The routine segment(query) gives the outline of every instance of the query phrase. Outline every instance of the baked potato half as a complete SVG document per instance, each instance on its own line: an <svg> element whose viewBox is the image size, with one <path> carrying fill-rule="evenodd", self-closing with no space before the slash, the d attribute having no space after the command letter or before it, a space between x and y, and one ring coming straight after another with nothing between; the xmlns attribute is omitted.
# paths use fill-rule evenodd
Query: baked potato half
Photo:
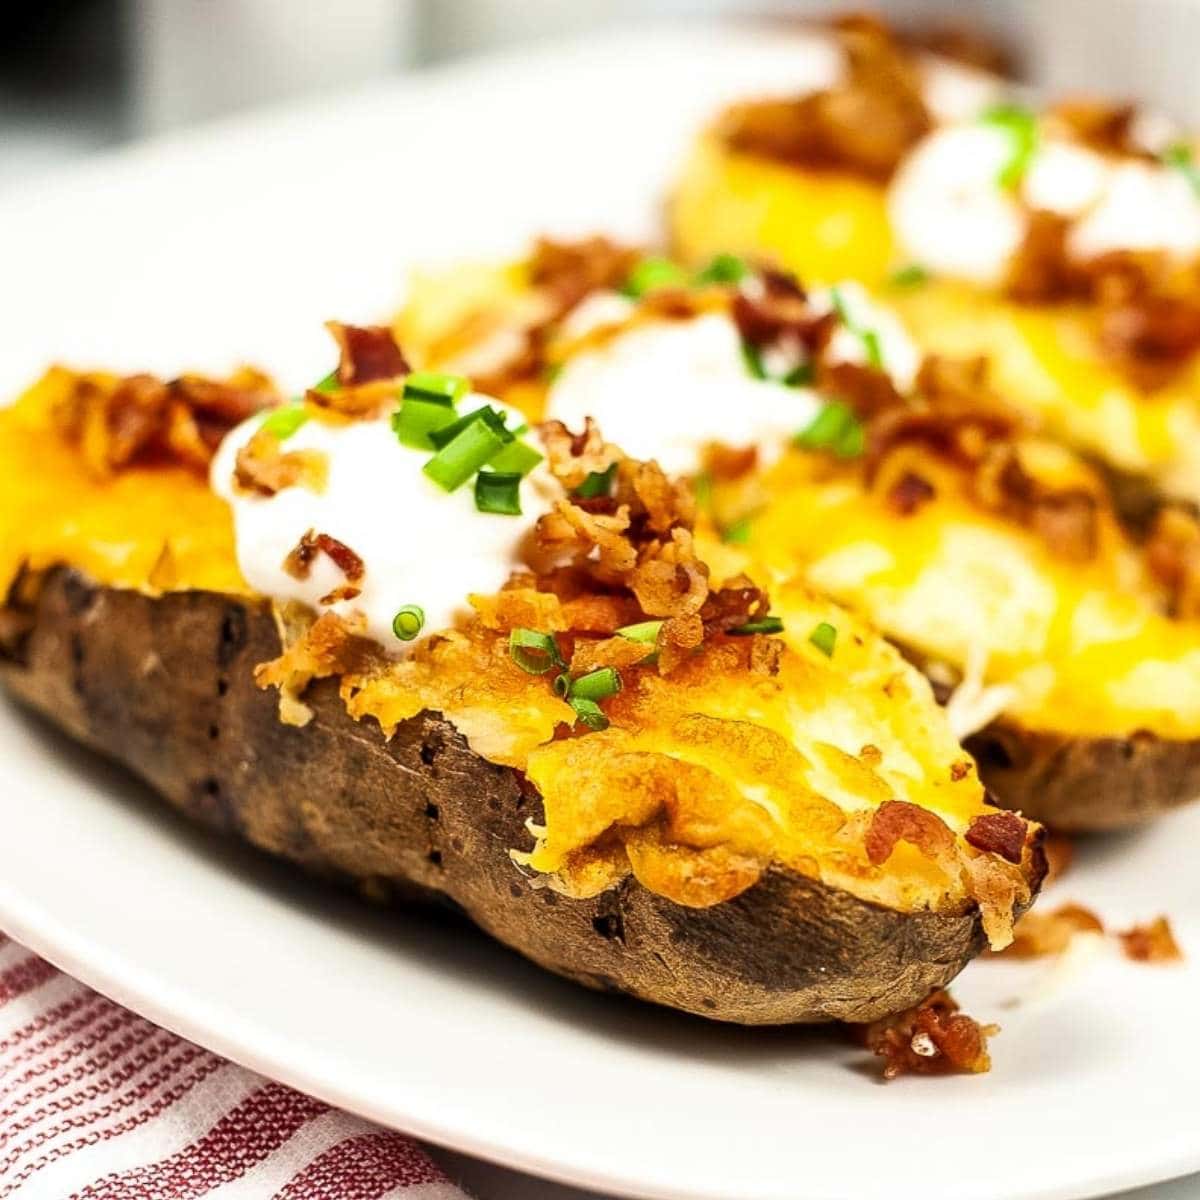
<svg viewBox="0 0 1200 1200"><path fill-rule="evenodd" d="M669 201L670 235L677 255L695 266L724 251L768 259L814 283L856 278L895 306L926 353L988 357L997 389L1048 432L1123 474L1145 478L1161 493L1195 503L1200 494L1200 196L1196 193L1192 145L1161 118L1126 105L1071 101L1037 111L985 91L942 113L914 81L914 57L879 30L867 54L861 29L844 34L845 69L841 80L788 100L752 100L724 112L692 147Z"/></svg>
<svg viewBox="0 0 1200 1200"><path fill-rule="evenodd" d="M384 331L337 327L343 362L303 403L255 411L273 400L263 380L167 382L54 372L0 418L5 565L0 674L10 694L145 780L179 811L316 872L400 897L450 903L483 929L550 971L723 1022L867 1021L921 1001L989 943L1003 946L1045 872L1040 828L989 804L925 680L863 624L797 583L773 597L697 558L689 491L651 464L628 459L590 427L581 438L551 426L517 495L523 506L542 488L555 499L521 518L475 506L458 490L402 482L436 458L397 437L418 414L398 415L438 391L464 403L459 381L407 372ZM529 545L500 589L473 595L447 627L415 628L400 617L434 612L439 580L407 575L390 643L375 632L376 587L397 579L348 497L363 483L364 453L385 449L391 473L430 507L411 512L434 528L445 551L435 568L452 576L455 549L511 548L443 520L431 506L466 499L456 518L501 524L528 518ZM366 482L391 517L397 512L390 481L377 474ZM807 634L821 623L839 630L831 656ZM284 571L274 551L313 520ZM392 524L387 546L420 541ZM588 480L603 474L611 491L602 498ZM297 597L338 583L309 606ZM221 433L210 485L203 472Z"/></svg>
<svg viewBox="0 0 1200 1200"><path fill-rule="evenodd" d="M771 588L794 577L862 613L926 672L948 704L953 728L977 757L984 782L1005 804L1069 832L1134 825L1200 794L1200 590L1200 527L1187 511L1167 508L1138 535L1120 520L1109 480L1071 450L1042 436L992 389L985 361L922 356L895 314L851 284L807 293L789 277L723 256L695 275L655 258L633 267L617 292L601 290L536 334L541 364L530 374L528 356L518 361L509 394L534 418L594 415L626 445L652 440L675 469L696 475L705 496L709 532L727 543L711 553ZM493 325L513 306L511 275L483 304ZM469 291L473 316L454 315L453 328L477 326L481 291ZM528 289L537 292L544 249L523 269Z"/></svg>

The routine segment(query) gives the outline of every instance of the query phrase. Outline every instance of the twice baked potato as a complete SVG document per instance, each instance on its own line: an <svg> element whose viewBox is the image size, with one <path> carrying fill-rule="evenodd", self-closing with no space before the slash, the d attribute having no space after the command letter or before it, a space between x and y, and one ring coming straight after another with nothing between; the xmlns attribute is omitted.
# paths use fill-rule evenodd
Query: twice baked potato
<svg viewBox="0 0 1200 1200"><path fill-rule="evenodd" d="M1191 143L1160 118L1127 105L1072 101L1037 111L998 91L965 91L955 112L938 111L917 75L918 61L881 28L844 30L844 76L788 99L751 100L724 112L693 146L670 200L670 234L679 257L695 265L722 251L767 258L813 282L856 278L895 306L926 353L988 357L997 389L1049 432L1121 473L1147 479L1157 491L1195 503L1200 496L1200 205Z"/></svg>
<svg viewBox="0 0 1200 1200"><path fill-rule="evenodd" d="M627 458L590 426L577 436L552 423L534 436L452 376L411 372L386 330L334 326L343 352L336 375L282 407L261 378L170 381L53 372L0 418L3 559L0 674L8 691L80 740L130 768L184 813L310 869L380 892L449 903L507 945L560 975L715 1019L753 1024L872 1019L918 1002L984 947L1005 945L1044 873L1040 827L992 807L922 677L859 621L796 582L773 595L697 556L692 495L653 464ZM809 638L818 627L838 630L832 655Z"/></svg>
<svg viewBox="0 0 1200 1200"><path fill-rule="evenodd" d="M983 781L1005 803L1064 831L1100 830L1135 824L1200 793L1200 526L1183 510L1165 509L1145 536L1132 534L1119 519L1108 481L1070 450L1039 435L991 389L983 361L922 357L895 315L851 284L806 293L795 281L774 271L758 272L726 256L694 277L660 260L644 260L621 285L625 294L601 290L539 334L540 375L519 359L509 393L534 418L595 416L627 446L655 443L670 466L699 477L723 556L771 589L794 577L862 613L926 672L948 702L952 725L978 759ZM485 305L493 325L512 304L512 274L506 289L493 290ZM539 278L539 250L524 276ZM643 275L656 281L635 299Z"/></svg>

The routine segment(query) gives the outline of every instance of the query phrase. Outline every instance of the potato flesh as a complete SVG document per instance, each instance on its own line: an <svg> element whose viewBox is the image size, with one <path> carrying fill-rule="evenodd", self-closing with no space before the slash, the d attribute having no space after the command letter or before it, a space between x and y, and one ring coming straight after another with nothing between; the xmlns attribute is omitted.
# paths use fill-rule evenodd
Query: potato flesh
<svg viewBox="0 0 1200 1200"><path fill-rule="evenodd" d="M773 576L799 571L810 583L868 615L886 635L927 657L965 671L974 656L986 662L986 681L1012 685L1014 698L1004 711L1029 727L1098 736L1119 736L1144 728L1174 739L1200 735L1200 624L1167 619L1136 557L1125 550L1110 524L1101 554L1087 563L1064 562L1032 531L985 513L963 496L954 472L927 462L921 469L938 489L938 498L902 518L887 508L884 485L869 493L861 486L857 466L833 472L821 456L793 454L778 467L768 486L772 500L753 523L754 549Z"/></svg>

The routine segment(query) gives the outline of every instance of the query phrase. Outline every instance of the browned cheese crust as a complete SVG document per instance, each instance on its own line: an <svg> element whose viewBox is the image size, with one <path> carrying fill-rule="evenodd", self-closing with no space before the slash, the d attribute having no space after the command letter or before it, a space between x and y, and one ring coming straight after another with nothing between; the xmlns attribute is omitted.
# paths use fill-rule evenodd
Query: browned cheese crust
<svg viewBox="0 0 1200 1200"><path fill-rule="evenodd" d="M613 990L718 1020L750 1024L871 1020L915 1004L952 979L985 944L978 914L900 914L789 871L774 869L737 898L706 909L684 908L630 879L591 900L572 900L531 884L509 859L509 848L528 846L527 818L541 819L540 802L516 772L480 759L451 725L429 711L407 721L386 741L376 725L351 720L332 680L317 683L306 696L316 715L302 730L279 722L276 695L254 686L252 668L280 653L279 636L267 604L196 590L157 597L96 586L76 572L61 568L49 573L30 599L0 611L6 636L0 674L12 693L77 739L127 767L188 816L322 875L394 891L405 898L449 902L491 935L545 968L594 988Z"/></svg>
<svg viewBox="0 0 1200 1200"><path fill-rule="evenodd" d="M1020 810L1023 815L1059 832L1076 833L1111 831L1143 824L1166 811L1200 798L1200 740L1166 740L1146 730L1123 737L1089 737L1026 728L999 720L964 741L965 748L976 758L981 780L1003 806Z"/></svg>

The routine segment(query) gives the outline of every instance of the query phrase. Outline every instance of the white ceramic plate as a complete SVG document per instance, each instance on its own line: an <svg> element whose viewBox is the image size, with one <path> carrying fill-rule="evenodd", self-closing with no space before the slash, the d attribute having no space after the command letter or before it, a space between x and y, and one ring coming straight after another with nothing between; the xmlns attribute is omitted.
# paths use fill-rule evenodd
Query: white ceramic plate
<svg viewBox="0 0 1200 1200"><path fill-rule="evenodd" d="M0 926L94 986L184 1035L329 1101L443 1144L595 1189L646 1197L776 1200L897 1197L1078 1197L1161 1179L1200 1167L1200 1041L1192 1032L1200 1001L1200 901L1195 883L1200 810L1171 817L1148 832L1093 845L1061 890L1120 923L1168 912L1193 963L1142 969L1105 954L1057 974L1043 964L976 963L955 988L971 1012L1003 1024L991 1076L875 1085L858 1052L827 1032L729 1029L584 992L545 976L481 938L423 916L376 913L295 877L282 867L189 830L138 789L10 708L0 705ZM446 72L120 154L0 201L0 385L11 390L52 358L172 371L255 359L297 384L325 372L331 351L318 326L324 317L372 318L393 306L406 263L514 248L539 229L645 231L686 136L714 100L781 72L780 52L756 36L695 31L618 36Z"/></svg>

